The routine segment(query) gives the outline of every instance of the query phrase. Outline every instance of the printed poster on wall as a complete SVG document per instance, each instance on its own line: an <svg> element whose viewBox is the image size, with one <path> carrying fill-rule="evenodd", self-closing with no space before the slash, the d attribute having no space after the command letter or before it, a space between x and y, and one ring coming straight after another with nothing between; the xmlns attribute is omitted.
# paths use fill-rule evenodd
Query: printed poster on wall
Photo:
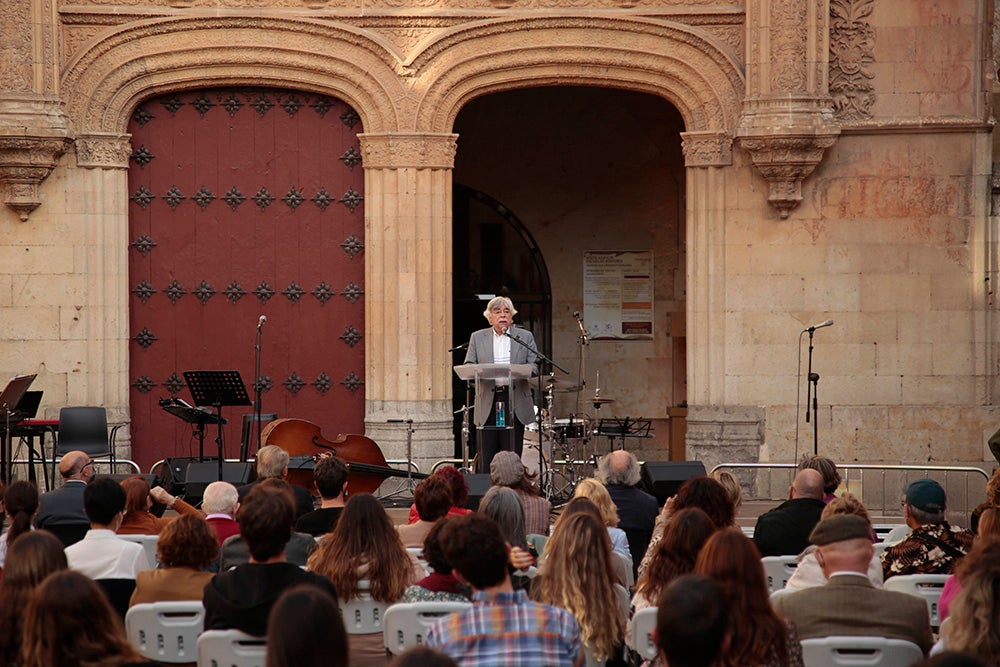
<svg viewBox="0 0 1000 667"><path fill-rule="evenodd" d="M649 250L638 251L585 251L584 256L584 273L583 288L586 325L592 340L653 340L653 252Z"/></svg>

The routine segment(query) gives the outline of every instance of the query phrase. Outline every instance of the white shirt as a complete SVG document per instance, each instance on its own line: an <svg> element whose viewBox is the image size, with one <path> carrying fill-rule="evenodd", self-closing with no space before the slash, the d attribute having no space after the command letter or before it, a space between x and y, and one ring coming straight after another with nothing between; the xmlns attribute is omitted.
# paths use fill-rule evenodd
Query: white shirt
<svg viewBox="0 0 1000 667"><path fill-rule="evenodd" d="M144 549L141 545L119 538L113 531L105 529L90 529L82 540L65 548L69 567L82 573L93 579L135 579L138 572L150 568Z"/></svg>
<svg viewBox="0 0 1000 667"><path fill-rule="evenodd" d="M493 362L499 364L509 364L511 357L511 339L505 335L497 334L494 328L493 333ZM495 381L495 386L506 386L508 381L499 379Z"/></svg>

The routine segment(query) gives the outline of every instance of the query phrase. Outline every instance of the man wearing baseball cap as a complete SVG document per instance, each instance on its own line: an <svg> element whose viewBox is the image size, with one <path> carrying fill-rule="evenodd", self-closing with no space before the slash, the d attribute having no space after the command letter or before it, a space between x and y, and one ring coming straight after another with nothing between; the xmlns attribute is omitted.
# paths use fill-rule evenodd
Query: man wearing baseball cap
<svg viewBox="0 0 1000 667"><path fill-rule="evenodd" d="M921 478L905 486L903 504L906 525L912 530L902 541L886 549L881 556L885 580L894 575L952 573L956 562L970 550L974 536L970 531L951 526L945 518L946 498L944 489L933 479Z"/></svg>
<svg viewBox="0 0 1000 667"><path fill-rule="evenodd" d="M874 552L868 521L858 515L844 514L829 517L820 521L809 535L810 542L817 546L816 557L828 581L825 585L806 589L778 597L774 601L775 610L786 619L794 623L801 639L835 636L878 636L912 641L927 655L933 642L927 605L921 598L903 593L884 590L873 586L866 573Z"/></svg>

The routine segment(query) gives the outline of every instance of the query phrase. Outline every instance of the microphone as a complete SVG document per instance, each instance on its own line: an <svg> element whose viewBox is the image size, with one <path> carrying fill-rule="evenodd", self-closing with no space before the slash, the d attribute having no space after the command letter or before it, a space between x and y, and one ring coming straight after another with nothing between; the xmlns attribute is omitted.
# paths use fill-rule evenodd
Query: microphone
<svg viewBox="0 0 1000 667"><path fill-rule="evenodd" d="M260 329L267 320L267 319L266 315L261 315L258 322L257 328Z"/></svg>
<svg viewBox="0 0 1000 667"><path fill-rule="evenodd" d="M585 328L581 319L579 311L576 311L572 314L578 323L578 326L580 330L583 341L587 341L588 337L588 333Z"/></svg>
<svg viewBox="0 0 1000 667"><path fill-rule="evenodd" d="M509 336L510 334L508 333L509 329L508 327L503 327L501 331L501 335Z"/></svg>
<svg viewBox="0 0 1000 667"><path fill-rule="evenodd" d="M827 321L814 325L805 329L804 331L811 333L820 328L831 326L835 323L832 319L828 319Z"/></svg>

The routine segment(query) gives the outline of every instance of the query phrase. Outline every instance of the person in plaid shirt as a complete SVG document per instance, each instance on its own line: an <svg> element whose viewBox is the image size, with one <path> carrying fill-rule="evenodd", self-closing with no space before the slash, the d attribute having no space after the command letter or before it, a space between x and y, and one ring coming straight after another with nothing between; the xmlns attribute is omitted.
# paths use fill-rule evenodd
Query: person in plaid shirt
<svg viewBox="0 0 1000 667"><path fill-rule="evenodd" d="M957 527L950 526L945 518L946 498L944 489L933 479L923 478L908 484L904 491L903 505L906 523L912 530L902 541L885 549L881 557L884 580L896 575L952 573L956 562L968 552L972 545L974 536L971 532Z"/></svg>
<svg viewBox="0 0 1000 667"><path fill-rule="evenodd" d="M468 609L454 613L437 622L428 633L425 644L449 654L461 667L492 667L503 664L507 667L578 667L584 664L584 655L578 623L567 610L529 601L524 591L513 589L507 568L508 548L497 525L490 519L478 514L452 518L443 529L442 540L447 558L459 580L474 588L473 605Z"/></svg>

